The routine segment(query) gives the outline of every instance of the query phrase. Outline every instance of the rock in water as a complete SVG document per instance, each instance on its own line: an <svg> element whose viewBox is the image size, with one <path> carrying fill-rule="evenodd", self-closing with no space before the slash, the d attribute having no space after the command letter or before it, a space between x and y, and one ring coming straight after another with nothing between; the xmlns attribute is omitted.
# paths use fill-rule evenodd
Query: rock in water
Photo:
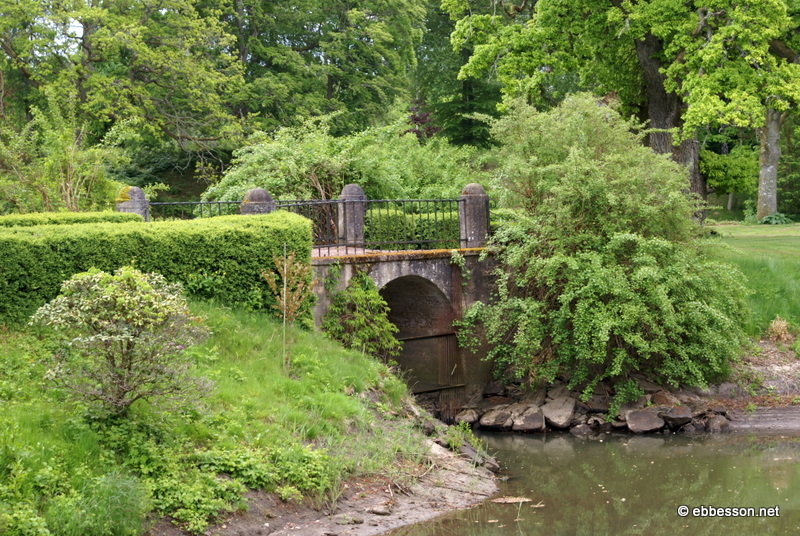
<svg viewBox="0 0 800 536"><path fill-rule="evenodd" d="M542 408L542 412L544 416L546 423L554 428L562 429L566 428L570 425L573 415L576 402L574 398L567 396L559 396L559 397L545 404Z"/></svg>
<svg viewBox="0 0 800 536"><path fill-rule="evenodd" d="M730 425L728 419L720 415L716 415L711 417L706 424L706 430L711 433L716 433L721 432L728 429Z"/></svg>
<svg viewBox="0 0 800 536"><path fill-rule="evenodd" d="M531 407L519 416L513 419L512 431L527 432L543 431L545 428L545 422L542 410L536 407Z"/></svg>
<svg viewBox="0 0 800 536"><path fill-rule="evenodd" d="M645 433L659 430L664 426L665 422L655 411L646 409L640 410L631 410L626 413L626 421L630 431L636 433Z"/></svg>
<svg viewBox="0 0 800 536"><path fill-rule="evenodd" d="M671 429L675 429L679 428L685 424L690 423L693 417L692 409L686 405L679 405L672 408L666 413L662 412L660 415L661 417Z"/></svg>
<svg viewBox="0 0 800 536"><path fill-rule="evenodd" d="M513 423L512 413L508 409L504 408L502 409L494 409L490 410L481 417L480 422L481 427L489 429L510 429Z"/></svg>

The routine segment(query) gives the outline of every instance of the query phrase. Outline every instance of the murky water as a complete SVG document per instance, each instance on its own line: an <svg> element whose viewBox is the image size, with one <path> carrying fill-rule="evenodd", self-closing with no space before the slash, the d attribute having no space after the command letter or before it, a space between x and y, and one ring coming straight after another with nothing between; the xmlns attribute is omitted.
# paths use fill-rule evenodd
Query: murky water
<svg viewBox="0 0 800 536"><path fill-rule="evenodd" d="M391 536L576 535L720 535L800 535L800 437L756 436L736 434L697 437L667 436L605 436L600 440L580 440L567 435L534 435L484 434L484 438L503 465L508 481L501 484L500 497L525 497L532 502L512 504L487 503L474 509L453 513L430 522L393 531ZM753 508L756 517L741 517L751 512L740 508ZM679 515L679 507L688 507L688 516Z"/></svg>

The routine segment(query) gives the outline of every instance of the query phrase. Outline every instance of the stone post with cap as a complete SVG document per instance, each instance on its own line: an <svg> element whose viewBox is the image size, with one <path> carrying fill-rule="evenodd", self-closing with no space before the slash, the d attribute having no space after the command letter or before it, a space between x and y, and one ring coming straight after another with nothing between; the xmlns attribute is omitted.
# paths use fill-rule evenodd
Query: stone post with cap
<svg viewBox="0 0 800 536"><path fill-rule="evenodd" d="M461 247L472 248L484 246L489 232L489 199L483 187L475 182L465 186L459 198L459 222Z"/></svg>
<svg viewBox="0 0 800 536"><path fill-rule="evenodd" d="M367 196L359 185L353 184L348 184L343 189L339 197L338 229L339 238L345 245L350 246L363 247L365 243L365 229L366 207Z"/></svg>
<svg viewBox="0 0 800 536"><path fill-rule="evenodd" d="M121 212L135 213L141 215L145 222L149 222L149 203L142 189L134 186L126 186L120 190L116 202L116 211Z"/></svg>
<svg viewBox="0 0 800 536"><path fill-rule="evenodd" d="M260 188L255 188L247 191L244 199L240 206L240 214L268 214L275 210L276 204L270 193L264 189Z"/></svg>

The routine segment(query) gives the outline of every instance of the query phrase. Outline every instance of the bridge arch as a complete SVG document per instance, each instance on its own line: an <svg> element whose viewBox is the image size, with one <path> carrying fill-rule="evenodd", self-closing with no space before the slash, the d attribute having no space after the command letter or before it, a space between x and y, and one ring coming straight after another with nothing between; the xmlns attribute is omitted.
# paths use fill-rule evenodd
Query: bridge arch
<svg viewBox="0 0 800 536"><path fill-rule="evenodd" d="M380 288L380 293L389 306L389 318L399 329L396 337L403 342L403 349L397 359L399 365L405 374L410 387L414 392L419 393L451 388L463 385L464 379L463 369L452 325L455 315L451 300L435 282L418 275L404 275L391 280Z"/></svg>

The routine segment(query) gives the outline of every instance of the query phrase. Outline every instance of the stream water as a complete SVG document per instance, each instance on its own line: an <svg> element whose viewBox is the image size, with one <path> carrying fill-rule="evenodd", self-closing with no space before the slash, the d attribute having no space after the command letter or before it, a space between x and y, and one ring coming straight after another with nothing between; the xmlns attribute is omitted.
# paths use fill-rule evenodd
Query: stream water
<svg viewBox="0 0 800 536"><path fill-rule="evenodd" d="M389 534L394 536L617 535L673 536L677 534L726 536L751 535L800 535L800 437L733 434L688 437L675 435L661 436L606 435L596 439L577 439L567 434L529 435L481 434L501 464L507 481L501 483L498 497L525 498L531 501L506 504L487 502L476 508L455 512L429 522L396 530ZM753 508L755 517L742 517L752 511L739 509Z"/></svg>

